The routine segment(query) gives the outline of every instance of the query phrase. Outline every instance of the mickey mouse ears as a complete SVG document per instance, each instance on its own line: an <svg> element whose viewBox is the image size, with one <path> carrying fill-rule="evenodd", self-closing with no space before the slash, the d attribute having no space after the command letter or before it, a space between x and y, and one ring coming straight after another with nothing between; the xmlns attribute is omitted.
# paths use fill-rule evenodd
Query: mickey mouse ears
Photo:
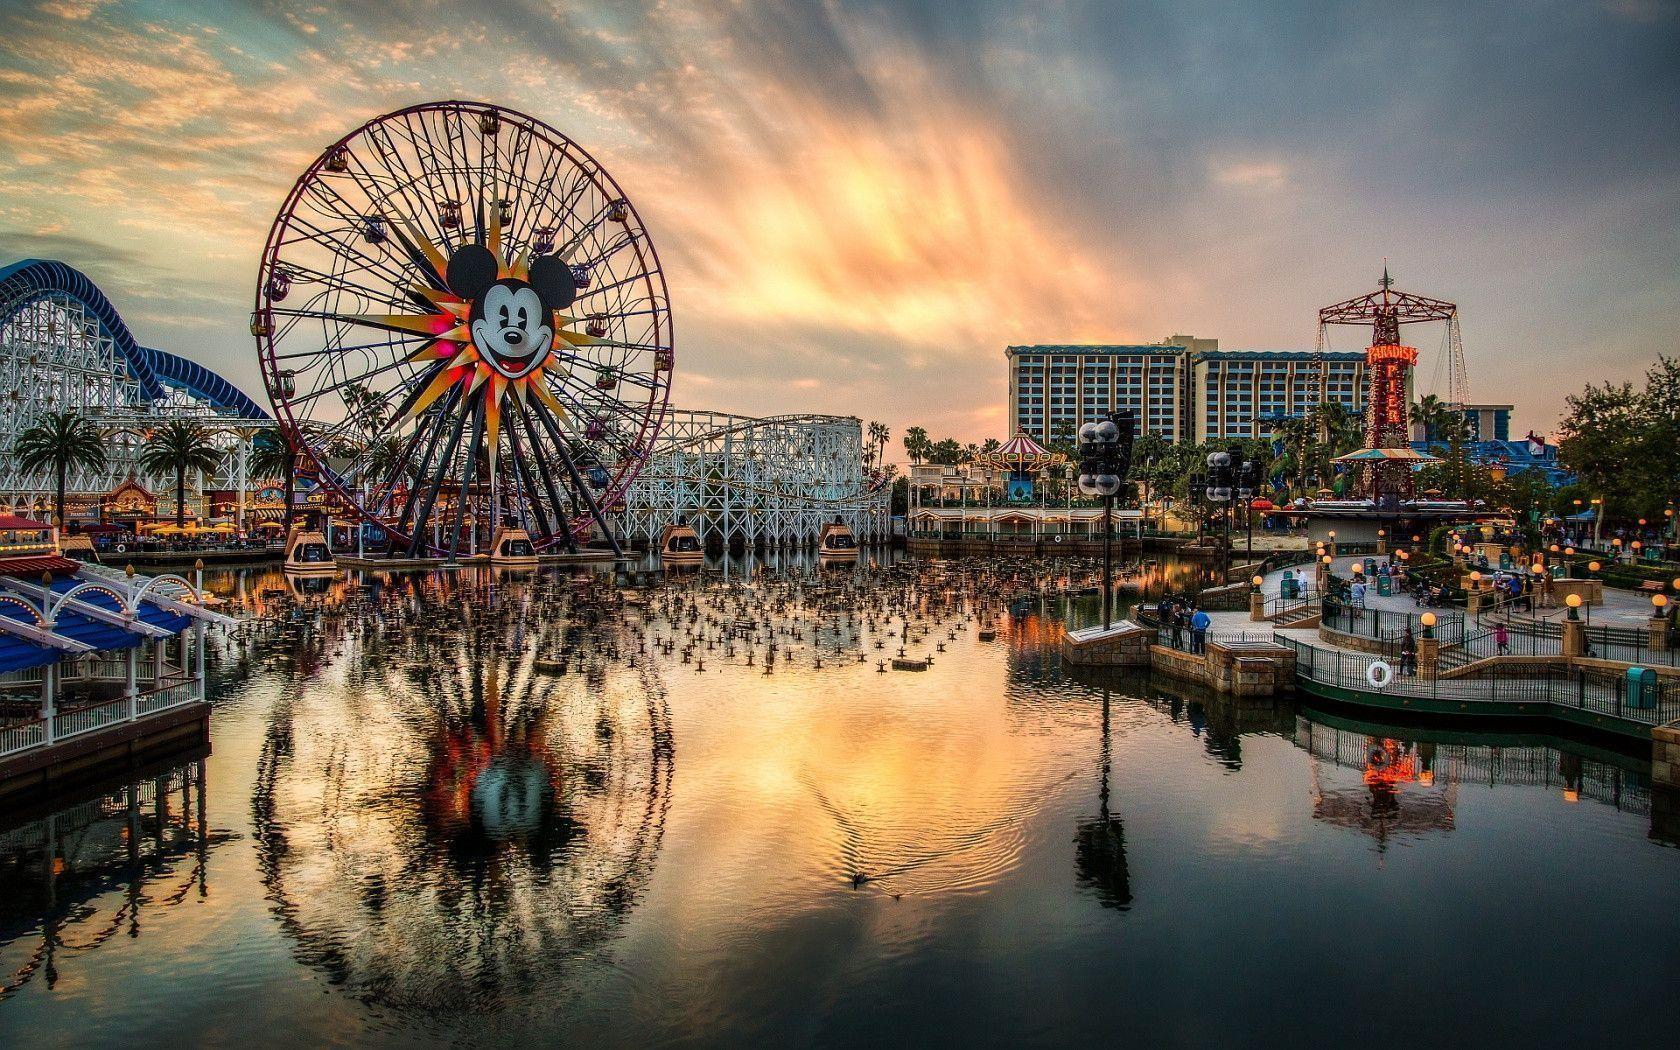
<svg viewBox="0 0 1680 1050"><path fill-rule="evenodd" d="M449 290L464 299L476 300L499 278L499 263L495 254L486 247L475 243L467 243L456 249L448 261L446 278Z"/></svg>
<svg viewBox="0 0 1680 1050"><path fill-rule="evenodd" d="M449 259L446 276L449 291L468 301L479 299L499 278L500 264L495 254L485 246L469 242L456 249ZM564 310L574 302L577 292L576 279L570 267L553 254L535 258L530 265L527 283L535 290L550 310Z"/></svg>

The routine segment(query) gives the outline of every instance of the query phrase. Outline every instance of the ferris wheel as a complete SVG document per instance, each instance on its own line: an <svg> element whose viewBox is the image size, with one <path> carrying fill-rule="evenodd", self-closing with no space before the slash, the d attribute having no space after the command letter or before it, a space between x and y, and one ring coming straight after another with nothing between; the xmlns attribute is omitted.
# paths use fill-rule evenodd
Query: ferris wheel
<svg viewBox="0 0 1680 1050"><path fill-rule="evenodd" d="M612 177L576 143L539 120L489 104L453 101L420 105L375 118L328 148L297 181L274 221L263 254L251 324L269 394L287 439L335 501L390 534L392 553L453 554L503 521L525 529L540 547L574 549L594 527L619 549L606 520L653 447L668 403L673 351L668 295L656 251L634 207Z"/></svg>

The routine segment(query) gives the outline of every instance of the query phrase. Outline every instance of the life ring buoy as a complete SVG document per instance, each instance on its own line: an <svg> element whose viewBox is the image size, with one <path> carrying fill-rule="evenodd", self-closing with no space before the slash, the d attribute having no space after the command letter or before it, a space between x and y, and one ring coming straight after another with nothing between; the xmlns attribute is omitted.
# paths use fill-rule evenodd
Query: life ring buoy
<svg viewBox="0 0 1680 1050"><path fill-rule="evenodd" d="M1368 764L1375 768L1381 768L1387 765L1387 754L1380 748L1374 748L1369 752L1368 759Z"/></svg>
<svg viewBox="0 0 1680 1050"><path fill-rule="evenodd" d="M120 543L114 546L117 553L126 553L127 548L125 544Z"/></svg>
<svg viewBox="0 0 1680 1050"><path fill-rule="evenodd" d="M1366 675L1368 683L1375 688L1383 689L1393 681L1394 671L1391 665L1382 660L1377 660L1368 665Z"/></svg>

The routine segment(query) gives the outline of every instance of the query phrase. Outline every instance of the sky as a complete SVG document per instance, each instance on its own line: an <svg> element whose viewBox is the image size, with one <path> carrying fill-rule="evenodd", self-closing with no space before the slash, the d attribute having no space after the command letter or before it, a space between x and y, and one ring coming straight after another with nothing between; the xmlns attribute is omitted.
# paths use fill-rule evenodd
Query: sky
<svg viewBox="0 0 1680 1050"><path fill-rule="evenodd" d="M695 0L457 3L417 0L291 3L0 0L0 259L58 258L90 274L142 341L203 362L262 399L248 317L262 242L291 183L329 143L378 114L426 100L468 97L532 114L577 139L613 173L640 210L667 268L676 333L675 406L751 413L826 412L879 420L963 439L1007 438L1005 346L1024 343L1156 341L1176 332L1220 339L1223 349L1311 349L1318 307L1372 289L1386 260L1399 288L1458 302L1473 400L1516 404L1515 429L1552 430L1568 395L1591 381L1638 378L1680 331L1680 0L1534 0L1506 3L1202 3ZM1440 332L1423 330L1419 392L1444 392ZM1358 330L1338 329L1332 348L1359 349Z"/></svg>

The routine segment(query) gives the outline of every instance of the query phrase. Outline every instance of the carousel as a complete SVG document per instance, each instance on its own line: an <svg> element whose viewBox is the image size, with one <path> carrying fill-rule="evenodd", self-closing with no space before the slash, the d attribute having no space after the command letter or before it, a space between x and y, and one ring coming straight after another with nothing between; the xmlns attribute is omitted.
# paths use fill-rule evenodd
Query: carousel
<svg viewBox="0 0 1680 1050"><path fill-rule="evenodd" d="M1046 470L1066 463L1065 455L1049 451L1025 434L1019 434L993 452L976 456L975 463L998 472L1007 478L1006 498L1012 503L1030 501L1035 498L1038 477Z"/></svg>

